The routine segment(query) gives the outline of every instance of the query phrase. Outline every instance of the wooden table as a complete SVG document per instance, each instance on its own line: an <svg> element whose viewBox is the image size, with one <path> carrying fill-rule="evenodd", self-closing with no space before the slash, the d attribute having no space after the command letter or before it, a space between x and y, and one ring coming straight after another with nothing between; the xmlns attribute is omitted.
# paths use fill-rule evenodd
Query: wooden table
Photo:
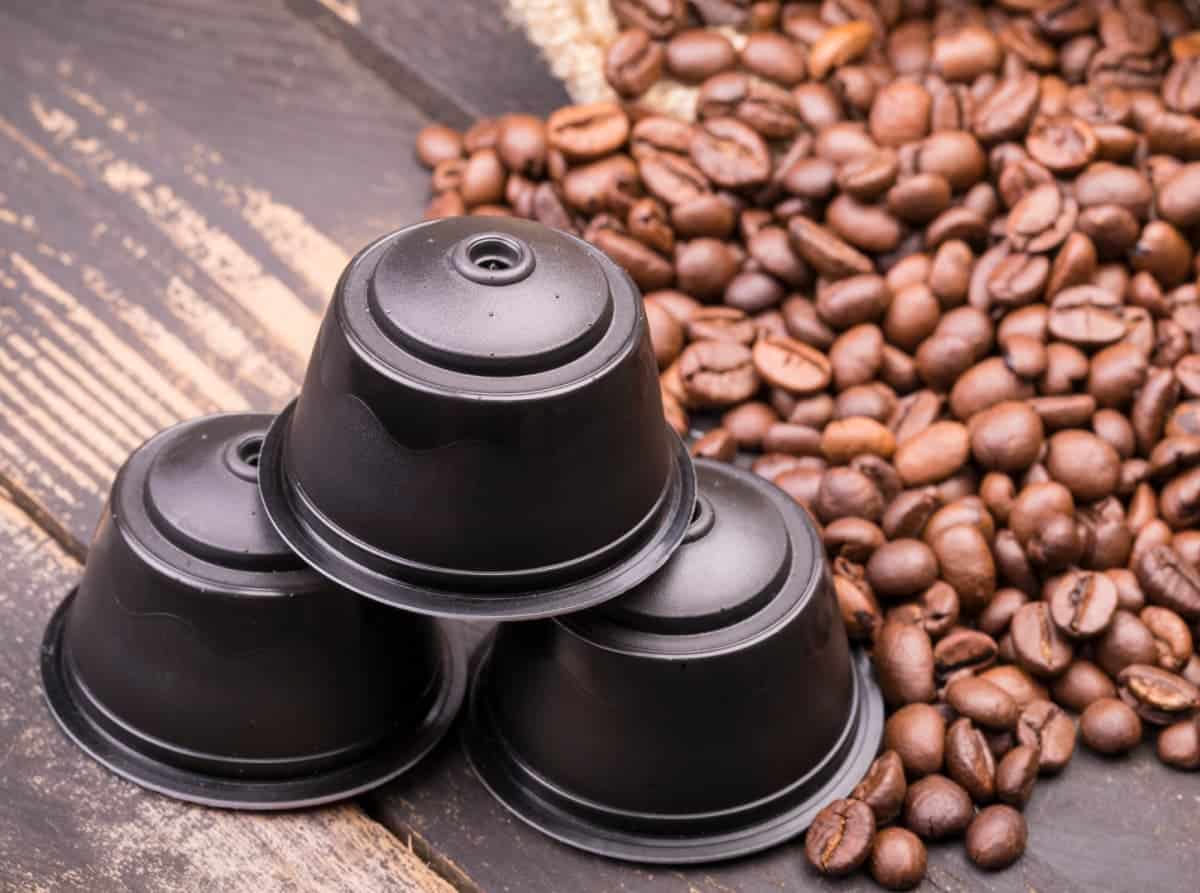
<svg viewBox="0 0 1200 893"><path fill-rule="evenodd" d="M427 179L411 158L414 134L432 118L461 126L478 115L520 110L544 113L566 98L522 38L505 25L498 0L175 0L95 0L86 4L41 0L6 4L0 15L0 567L0 890L118 890L683 891L871 889L862 877L838 886L812 876L794 845L734 864L675 870L614 864L558 846L509 817L475 782L452 739L415 774L355 803L289 815L225 813L176 803L118 780L83 757L54 727L42 703L36 665L42 626L75 579L110 479L128 451L158 429L180 419L219 409L277 409L293 394L326 299L348 256L374 236L420 217ZM1062 778L1041 784L1030 807L1031 851L1014 869L985 877L969 867L958 844L933 849L927 890L1194 890L1200 873L1200 780L1161 768L1145 746L1129 760L1110 762L1081 754Z"/></svg>

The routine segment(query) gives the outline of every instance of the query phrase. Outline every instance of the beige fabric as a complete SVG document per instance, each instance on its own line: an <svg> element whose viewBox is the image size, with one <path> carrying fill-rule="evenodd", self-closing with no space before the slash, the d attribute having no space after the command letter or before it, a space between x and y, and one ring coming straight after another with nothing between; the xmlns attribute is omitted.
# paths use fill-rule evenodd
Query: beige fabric
<svg viewBox="0 0 1200 893"><path fill-rule="evenodd" d="M616 37L619 29L611 11L609 0L508 0L511 19L524 29L533 44L541 50L554 74L563 80L569 94L575 102L591 102L616 97L604 79L604 57L606 49ZM646 107L694 121L697 89L668 79L653 86L639 102ZM745 38L731 29L720 29L739 49Z"/></svg>

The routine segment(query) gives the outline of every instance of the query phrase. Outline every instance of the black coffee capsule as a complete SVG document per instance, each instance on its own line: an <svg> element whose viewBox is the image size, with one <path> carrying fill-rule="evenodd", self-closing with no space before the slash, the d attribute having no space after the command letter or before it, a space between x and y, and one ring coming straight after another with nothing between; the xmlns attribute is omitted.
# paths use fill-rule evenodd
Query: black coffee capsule
<svg viewBox="0 0 1200 893"><path fill-rule="evenodd" d="M582 240L525 220L466 217L427 222L390 234L359 253L344 272L318 338L299 398L273 425L263 450L261 486L268 513L282 536L313 568L361 594L422 613L514 619L555 615L597 604L641 581L662 565L684 535L694 500L694 475L683 444L664 422L656 365L639 292L620 268Z"/></svg>
<svg viewBox="0 0 1200 893"><path fill-rule="evenodd" d="M660 572L617 600L571 617L502 626L476 673L466 712L463 743L476 773L493 794L518 817L565 843L611 857L655 863L694 863L747 855L800 834L824 805L851 792L876 754L883 730L883 702L864 655L851 653L818 537L804 510L771 484L731 465L697 461L701 497L684 544Z"/></svg>
<svg viewBox="0 0 1200 893"><path fill-rule="evenodd" d="M256 483L259 450L271 416L229 413L191 421L162 432L133 453L119 472L93 540L82 582L54 613L41 649L43 684L52 713L69 736L94 758L120 775L173 797L221 807L264 809L292 808L340 799L382 784L413 766L445 734L461 702L466 682L465 651L456 634L430 618L400 612L338 588L302 564L275 533L262 510Z"/></svg>

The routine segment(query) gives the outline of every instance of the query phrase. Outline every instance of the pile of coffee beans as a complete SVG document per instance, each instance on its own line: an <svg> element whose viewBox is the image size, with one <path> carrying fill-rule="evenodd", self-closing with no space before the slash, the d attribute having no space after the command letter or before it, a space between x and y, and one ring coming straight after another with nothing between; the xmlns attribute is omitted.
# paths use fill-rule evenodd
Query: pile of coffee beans
<svg viewBox="0 0 1200 893"><path fill-rule="evenodd" d="M608 53L607 77L623 100L479 122L463 135L436 125L421 133L416 152L434 171L429 215L516 214L579 234L622 264L643 291L668 420L682 434L706 427L693 452L721 460L756 452L753 467L808 509L822 530L848 632L870 649L889 710L884 751L855 793L819 814L805 841L816 870L838 876L864 866L883 887L904 889L925 874L925 841L962 837L975 864L996 870L1021 856L1028 834L1021 812L1040 778L1063 770L1078 744L1115 756L1156 732L1159 758L1176 769L1200 769L1200 531L1200 296L1195 249L1200 228L1200 32L1174 0L1004 0L996 6L933 0L825 0L819 4L709 0L613 0L623 31ZM699 86L696 122L650 114L636 99L662 77Z"/></svg>

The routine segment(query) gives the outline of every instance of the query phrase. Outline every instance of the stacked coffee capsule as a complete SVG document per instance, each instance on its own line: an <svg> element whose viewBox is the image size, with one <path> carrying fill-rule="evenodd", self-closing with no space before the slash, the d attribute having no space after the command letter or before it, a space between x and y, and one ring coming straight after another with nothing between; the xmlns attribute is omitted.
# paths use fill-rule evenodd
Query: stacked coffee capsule
<svg viewBox="0 0 1200 893"><path fill-rule="evenodd" d="M849 649L816 533L802 508L771 484L730 466L692 461L664 420L656 365L639 292L620 268L580 239L530 222L484 218L441 219L392 233L359 252L341 277L314 349L300 396L277 417L230 413L183 423L150 439L122 467L98 527L83 579L49 623L41 659L47 699L62 728L98 762L146 787L203 804L254 809L299 807L343 798L382 784L410 768L444 736L465 698L463 746L482 783L517 816L566 843L624 859L683 863L730 857L761 849L803 832L819 808L853 789L878 749L883 707L864 660ZM469 684L462 630L446 619L505 620L478 658Z"/></svg>

